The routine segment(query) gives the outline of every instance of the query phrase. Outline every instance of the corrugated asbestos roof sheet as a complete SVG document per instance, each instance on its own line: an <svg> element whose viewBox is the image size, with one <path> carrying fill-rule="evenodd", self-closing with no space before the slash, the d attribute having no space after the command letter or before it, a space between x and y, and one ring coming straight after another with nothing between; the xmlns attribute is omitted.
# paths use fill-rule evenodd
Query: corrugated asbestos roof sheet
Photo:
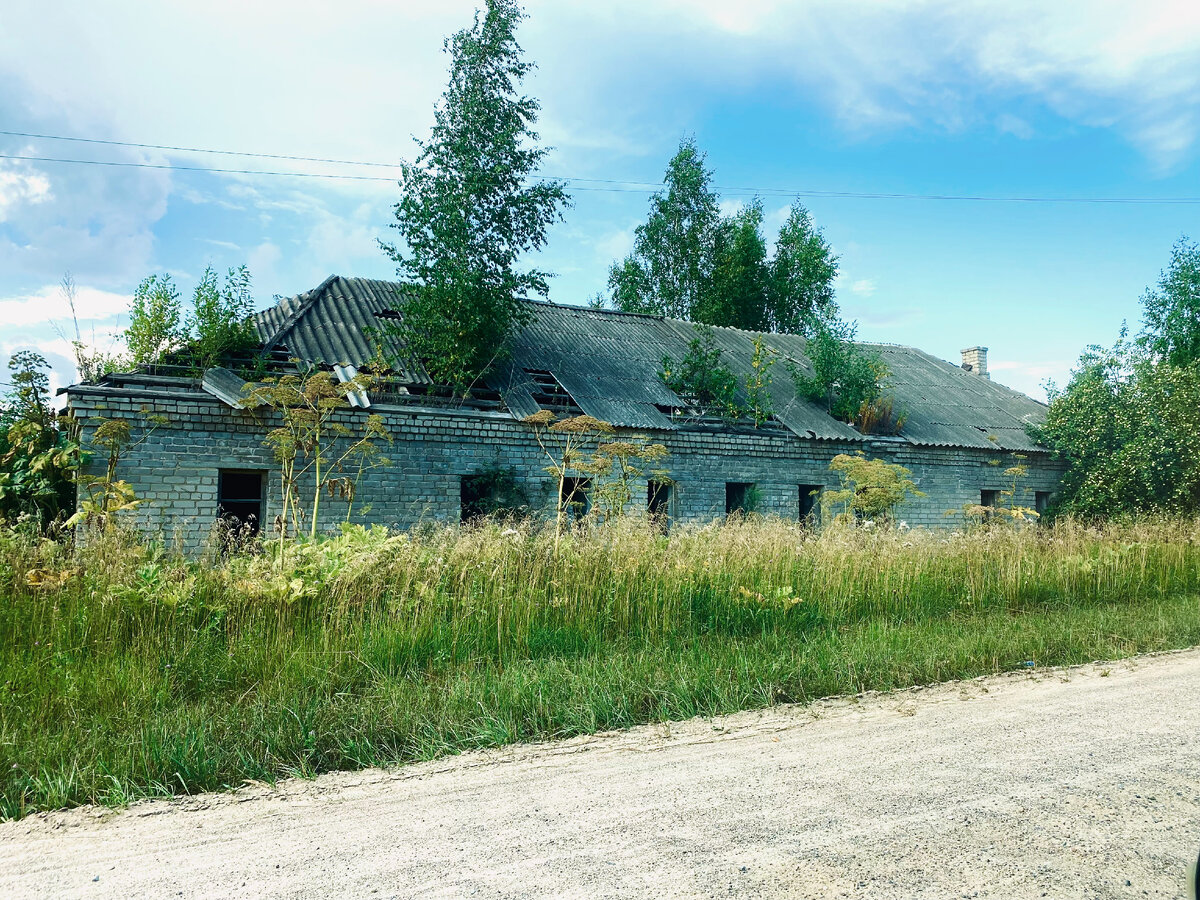
<svg viewBox="0 0 1200 900"><path fill-rule="evenodd" d="M670 430L679 425L658 407L680 407L685 404L658 377L664 355L681 360L695 332L690 322L531 301L532 319L513 339L511 358L488 377L488 385L501 393L511 413L520 419L537 411L537 386L529 371L549 372L584 412L620 427ZM916 445L1029 451L1039 449L1027 436L1026 425L1042 421L1046 408L1029 397L912 348L893 345L863 345L879 353L893 373L887 389L906 418L901 436ZM254 324L266 350L286 349L291 356L314 362L362 366L374 357L381 341L393 359L399 348L378 332L380 316L403 308L406 287L393 282L332 276L314 290L282 301L255 316ZM785 360L810 373L804 337L767 333L764 343L781 356L772 370L770 391L776 418L799 437L857 442L865 437L812 403L798 399ZM727 366L743 376L749 372L755 334L733 329L714 329ZM411 383L430 383L423 370L396 373Z"/></svg>

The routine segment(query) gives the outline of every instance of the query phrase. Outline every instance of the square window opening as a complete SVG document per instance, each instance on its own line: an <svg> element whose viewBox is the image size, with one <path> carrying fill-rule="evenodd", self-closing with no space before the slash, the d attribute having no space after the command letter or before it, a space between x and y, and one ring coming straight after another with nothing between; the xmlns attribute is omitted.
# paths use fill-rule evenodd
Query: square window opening
<svg viewBox="0 0 1200 900"><path fill-rule="evenodd" d="M218 517L228 528L242 536L252 536L260 534L264 513L266 473L260 470L218 470Z"/></svg>
<svg viewBox="0 0 1200 900"><path fill-rule="evenodd" d="M1051 495L1051 491L1035 491L1035 503L1034 507L1039 516L1044 514L1050 504Z"/></svg>
<svg viewBox="0 0 1200 900"><path fill-rule="evenodd" d="M999 507L999 490L989 490L985 489L980 491L980 506L994 509Z"/></svg>
<svg viewBox="0 0 1200 900"><path fill-rule="evenodd" d="M754 483L740 482L727 482L726 487L726 515L732 515L736 513L747 514L755 511L757 504L757 490Z"/></svg>
<svg viewBox="0 0 1200 900"><path fill-rule="evenodd" d="M591 479L584 477L565 477L562 482L560 511L568 514L577 522L582 520L590 510L590 499Z"/></svg>

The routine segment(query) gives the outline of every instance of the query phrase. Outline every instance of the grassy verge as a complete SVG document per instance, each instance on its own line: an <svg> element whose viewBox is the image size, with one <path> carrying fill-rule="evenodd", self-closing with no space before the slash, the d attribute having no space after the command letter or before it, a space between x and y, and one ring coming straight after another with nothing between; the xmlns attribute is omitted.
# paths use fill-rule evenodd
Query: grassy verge
<svg viewBox="0 0 1200 900"><path fill-rule="evenodd" d="M33 810L218 789L256 779L418 760L467 749L731 711L868 689L885 689L1037 665L1066 664L1200 644L1200 525L1166 522L1092 530L1066 522L1053 528L957 535L831 532L815 537L783 522L749 522L659 536L631 522L571 536L555 551L552 536L496 526L404 536L357 530L297 551L284 570L262 555L188 562L111 534L75 551L0 532L0 815L17 818Z"/></svg>

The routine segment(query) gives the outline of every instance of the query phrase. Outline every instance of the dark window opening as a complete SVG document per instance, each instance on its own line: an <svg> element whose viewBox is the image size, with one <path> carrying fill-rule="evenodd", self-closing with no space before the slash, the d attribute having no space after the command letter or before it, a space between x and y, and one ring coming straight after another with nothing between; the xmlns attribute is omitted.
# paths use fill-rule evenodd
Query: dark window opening
<svg viewBox="0 0 1200 900"><path fill-rule="evenodd" d="M657 528L663 531L667 529L669 522L669 509L671 497L671 482L649 480L647 487L647 509L648 515Z"/></svg>
<svg viewBox="0 0 1200 900"><path fill-rule="evenodd" d="M584 477L567 477L562 480L560 510L570 515L577 521L582 520L590 510L590 501L589 494L591 486L591 479Z"/></svg>
<svg viewBox="0 0 1200 900"><path fill-rule="evenodd" d="M758 494L754 483L730 482L726 484L726 515L737 513L747 514L754 511Z"/></svg>
<svg viewBox="0 0 1200 900"><path fill-rule="evenodd" d="M821 495L823 485L807 485L801 484L798 489L799 493L799 521L804 522L811 522L815 520L819 511Z"/></svg>
<svg viewBox="0 0 1200 900"><path fill-rule="evenodd" d="M1035 491L1035 511L1040 515L1044 514L1049 505L1051 496L1051 492L1047 491Z"/></svg>
<svg viewBox="0 0 1200 900"><path fill-rule="evenodd" d="M980 506L994 509L999 507L999 490L985 490L980 491Z"/></svg>
<svg viewBox="0 0 1200 900"><path fill-rule="evenodd" d="M528 512L528 500L524 487L517 479L514 468L492 465L472 474L460 476L460 505L462 522L469 522L488 516L520 516Z"/></svg>
<svg viewBox="0 0 1200 900"><path fill-rule="evenodd" d="M218 503L219 517L231 530L235 529L244 536L256 535L260 532L263 518L265 473L261 471L231 470L221 470L218 474Z"/></svg>
<svg viewBox="0 0 1200 900"><path fill-rule="evenodd" d="M491 512L492 500L492 484L484 476L462 476L460 484L461 521L467 522L486 516Z"/></svg>

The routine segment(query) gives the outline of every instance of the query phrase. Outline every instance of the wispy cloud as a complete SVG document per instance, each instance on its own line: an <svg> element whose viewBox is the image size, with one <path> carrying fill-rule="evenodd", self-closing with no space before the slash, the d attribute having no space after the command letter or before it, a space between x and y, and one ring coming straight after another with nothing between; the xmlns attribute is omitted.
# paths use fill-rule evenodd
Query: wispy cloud
<svg viewBox="0 0 1200 900"><path fill-rule="evenodd" d="M858 296L866 298L872 296L876 291L876 283L874 279L868 278L856 280L850 284L849 290Z"/></svg>
<svg viewBox="0 0 1200 900"><path fill-rule="evenodd" d="M0 299L0 321L12 329L55 322L66 323L72 315L66 297L58 285L44 287L30 294ZM131 299L129 295L112 292L89 287L79 287L75 299L77 317L81 323L88 323L106 321L125 313Z"/></svg>

